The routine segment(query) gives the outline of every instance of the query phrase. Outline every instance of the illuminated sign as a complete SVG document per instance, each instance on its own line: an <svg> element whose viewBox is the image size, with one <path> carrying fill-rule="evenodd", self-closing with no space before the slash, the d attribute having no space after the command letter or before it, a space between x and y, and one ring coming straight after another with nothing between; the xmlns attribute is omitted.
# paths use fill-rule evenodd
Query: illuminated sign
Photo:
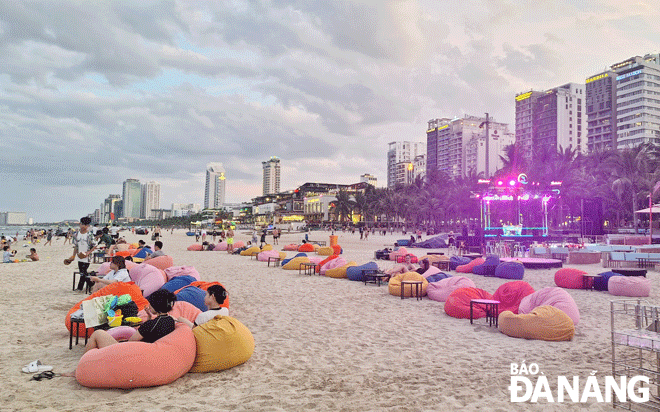
<svg viewBox="0 0 660 412"><path fill-rule="evenodd" d="M407 167L408 171L412 171L414 169L414 165L411 163L409 163Z"/></svg>
<svg viewBox="0 0 660 412"><path fill-rule="evenodd" d="M612 69L616 69L630 64L634 63L634 59L629 59L627 60L622 62L611 66Z"/></svg>
<svg viewBox="0 0 660 412"><path fill-rule="evenodd" d="M516 102L517 101L521 101L524 100L528 98L532 95L532 93L531 91L519 95L515 97Z"/></svg>
<svg viewBox="0 0 660 412"><path fill-rule="evenodd" d="M489 184L491 181L487 179L479 179L478 182L480 184Z"/></svg>
<svg viewBox="0 0 660 412"><path fill-rule="evenodd" d="M551 186L555 186L562 185L562 182L560 181L551 181L550 184Z"/></svg>
<svg viewBox="0 0 660 412"><path fill-rule="evenodd" d="M523 173L519 174L517 179L519 183L523 184L527 184L528 183L527 179L527 175Z"/></svg>
<svg viewBox="0 0 660 412"><path fill-rule="evenodd" d="M448 124L437 128L438 131L441 130L448 128L449 125Z"/></svg>
<svg viewBox="0 0 660 412"><path fill-rule="evenodd" d="M310 203L315 203L320 201L320 199L318 198L314 198L312 199L308 199L307 202Z"/></svg>
<svg viewBox="0 0 660 412"><path fill-rule="evenodd" d="M588 83L608 77L608 74L606 73L604 73L599 75L586 79L585 83Z"/></svg>
<svg viewBox="0 0 660 412"><path fill-rule="evenodd" d="M427 133L430 133L436 130L436 128L431 129L427 130Z"/></svg>
<svg viewBox="0 0 660 412"><path fill-rule="evenodd" d="M222 171L219 177L220 180L225 180L226 178L223 172Z"/></svg>
<svg viewBox="0 0 660 412"><path fill-rule="evenodd" d="M642 69L639 69L632 72L621 75L616 77L617 82L618 81L632 76L637 75L642 73Z"/></svg>

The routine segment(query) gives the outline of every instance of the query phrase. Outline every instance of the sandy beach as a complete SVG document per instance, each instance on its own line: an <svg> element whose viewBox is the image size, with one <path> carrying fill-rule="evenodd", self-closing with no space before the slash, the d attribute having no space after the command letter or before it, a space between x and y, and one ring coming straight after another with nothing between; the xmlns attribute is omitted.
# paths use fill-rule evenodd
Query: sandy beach
<svg viewBox="0 0 660 412"><path fill-rule="evenodd" d="M552 383L558 375L587 377L595 371L597 377L611 375L610 300L618 298L605 292L569 290L580 310L581 321L571 342L551 342L516 339L501 334L495 329L446 316L441 302L400 298L389 295L387 287L317 276L308 276L267 266L264 262L220 252L192 252L185 249L195 241L180 229L163 237L164 251L174 258L175 265L193 265L205 280L223 282L231 299L230 314L250 328L256 343L254 355L246 364L218 373L188 374L168 386L130 390L101 390L84 388L72 378L57 377L46 381L30 381L31 375L21 373L21 367L38 358L59 373L73 370L84 351L83 344L68 350L68 332L63 321L68 310L86 295L71 290L73 265L64 267L62 259L69 256L71 247L58 237L52 246L36 245L42 261L0 265L0 278L5 286L0 290L0 327L5 338L0 341L3 382L0 410L17 411L171 411L300 411L317 410L340 411L558 411L571 410L612 411L610 404L592 402L585 404L510 403L510 363L535 362ZM392 243L402 235L372 235L368 241L360 241L359 234L337 233L346 259L361 264L373 260L374 251ZM535 290L554 285L554 270L525 270L525 279ZM467 274L478 286L492 293L507 280ZM278 249L289 243L299 243L304 235L283 233ZM657 305L658 272L648 271L653 285L650 302ZM593 274L607 271L599 265L572 265ZM329 232L313 232L310 238L328 240ZM15 246L21 256L29 252L21 240ZM149 238L124 232L129 242ZM377 261L382 270L392 266L392 261ZM238 232L237 240L249 240L249 234ZM410 249L419 257L429 250Z"/></svg>

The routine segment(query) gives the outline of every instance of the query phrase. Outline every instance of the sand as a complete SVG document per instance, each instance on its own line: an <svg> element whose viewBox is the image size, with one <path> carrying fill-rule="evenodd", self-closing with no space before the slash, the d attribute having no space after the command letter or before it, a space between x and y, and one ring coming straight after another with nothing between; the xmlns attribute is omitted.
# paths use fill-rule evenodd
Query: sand
<svg viewBox="0 0 660 412"><path fill-rule="evenodd" d="M611 411L611 405L592 402L585 404L510 403L510 363L535 362L552 382L559 375L588 377L594 370L599 378L611 374L611 354L609 301L616 298L605 292L569 290L580 309L581 321L571 342L529 341L508 337L487 326L470 325L468 320L451 318L444 313L443 304L430 300L401 299L388 294L387 286L365 285L361 282L306 275L271 267L247 257L231 256L223 252L189 252L185 248L195 241L181 230L163 236L164 251L174 258L175 265L194 265L204 280L222 282L229 291L231 301L230 314L244 323L254 335L256 346L254 356L243 365L218 373L188 374L168 386L130 390L103 390L83 388L72 378L59 377L37 383L19 370L35 358L54 367L55 372L72 371L83 353L83 345L68 349L68 333L63 321L68 310L86 295L71 290L73 265L64 267L62 260L70 254L71 245L62 245L63 239L58 237L52 246L36 245L42 261L0 265L0 320L3 338L0 342L2 388L0 410L111 411L149 410L218 411L298 411L317 410L340 411L447 411L576 410ZM373 259L373 252L393 243L400 235L371 235L368 241L360 241L359 234L337 233L346 258L362 264ZM525 280L537 290L554 284L554 270L525 270ZM469 275L479 287L492 293L507 280ZM279 247L303 239L301 234L283 234ZM598 265L575 266L594 274L606 271ZM649 271L654 293L658 290L658 272ZM313 232L311 238L327 240L329 232ZM129 242L149 238L124 232ZM16 247L21 255L28 254L21 241ZM237 240L249 240L249 234L238 232ZM378 261L381 268L390 267L392 262ZM420 257L427 250L410 249Z"/></svg>

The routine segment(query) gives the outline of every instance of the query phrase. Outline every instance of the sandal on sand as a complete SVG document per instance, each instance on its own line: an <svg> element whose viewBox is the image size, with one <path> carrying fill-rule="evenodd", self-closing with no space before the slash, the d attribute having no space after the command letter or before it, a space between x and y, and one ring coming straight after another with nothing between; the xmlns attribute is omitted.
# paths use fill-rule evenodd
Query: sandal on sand
<svg viewBox="0 0 660 412"><path fill-rule="evenodd" d="M54 377L60 376L51 371L45 371L31 377L31 380L39 381L43 379L51 379Z"/></svg>
<svg viewBox="0 0 660 412"><path fill-rule="evenodd" d="M22 370L25 373L35 373L39 372L52 371L53 367L49 365L43 365L40 360L36 360L23 367Z"/></svg>

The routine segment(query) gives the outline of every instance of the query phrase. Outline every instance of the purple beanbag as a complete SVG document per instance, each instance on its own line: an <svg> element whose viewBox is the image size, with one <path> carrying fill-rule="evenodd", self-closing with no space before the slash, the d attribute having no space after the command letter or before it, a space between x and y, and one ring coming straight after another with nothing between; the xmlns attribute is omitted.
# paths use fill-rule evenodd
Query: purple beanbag
<svg viewBox="0 0 660 412"><path fill-rule="evenodd" d="M427 289L427 295L430 299L441 302L445 302L449 296L454 290L462 288L474 288L475 284L471 279L463 276L452 276L436 282L429 282Z"/></svg>

